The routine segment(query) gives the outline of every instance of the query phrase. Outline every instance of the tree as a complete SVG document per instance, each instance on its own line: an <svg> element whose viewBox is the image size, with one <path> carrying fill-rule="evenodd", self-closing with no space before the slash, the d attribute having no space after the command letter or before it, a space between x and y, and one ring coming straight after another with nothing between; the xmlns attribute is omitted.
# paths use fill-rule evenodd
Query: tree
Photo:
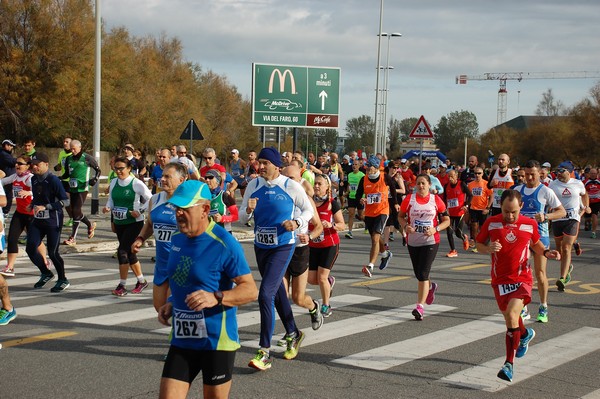
<svg viewBox="0 0 600 399"><path fill-rule="evenodd" d="M436 128L434 128L435 136L434 142L437 145L441 152L446 153L464 143L465 137L472 138L477 137L479 128L476 117L473 113L469 111L462 110L458 111L452 112L446 116L442 116Z"/></svg>
<svg viewBox="0 0 600 399"><path fill-rule="evenodd" d="M362 116L352 118L347 120L345 129L347 133L347 137L344 150L347 153L361 149L365 149L369 153L373 153L374 135L374 128L375 128L373 119L367 115L360 115Z"/></svg>
<svg viewBox="0 0 600 399"><path fill-rule="evenodd" d="M555 100L553 92L550 87L547 91L542 94L542 99L538 105L535 114L538 116L555 116L564 115L566 112L566 108L563 103L559 100Z"/></svg>
<svg viewBox="0 0 600 399"><path fill-rule="evenodd" d="M392 117L389 122L388 131L388 139L389 141L388 146L389 150L387 155L392 159L400 154L400 146L402 135L401 122L396 119Z"/></svg>

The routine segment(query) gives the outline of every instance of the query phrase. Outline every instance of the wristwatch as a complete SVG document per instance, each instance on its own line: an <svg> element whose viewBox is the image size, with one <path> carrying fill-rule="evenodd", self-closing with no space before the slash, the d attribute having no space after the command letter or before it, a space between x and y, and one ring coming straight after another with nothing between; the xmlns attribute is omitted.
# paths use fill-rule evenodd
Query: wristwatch
<svg viewBox="0 0 600 399"><path fill-rule="evenodd" d="M214 292L214 297L217 299L218 305L222 305L223 297L223 292L219 290L219 291Z"/></svg>

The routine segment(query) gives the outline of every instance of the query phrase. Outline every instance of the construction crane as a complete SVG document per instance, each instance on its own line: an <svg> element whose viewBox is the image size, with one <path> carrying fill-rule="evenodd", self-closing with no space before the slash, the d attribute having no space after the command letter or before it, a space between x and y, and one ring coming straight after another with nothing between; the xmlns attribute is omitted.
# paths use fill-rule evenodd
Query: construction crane
<svg viewBox="0 0 600 399"><path fill-rule="evenodd" d="M483 80L497 80L501 83L498 93L497 118L497 125L501 124L506 120L507 108L507 97L506 80L515 80L520 81L524 79L579 79L600 78L600 71L577 71L575 72L518 72L496 73L485 73L482 75L460 75L456 76L456 84L466 84L470 80L482 81Z"/></svg>

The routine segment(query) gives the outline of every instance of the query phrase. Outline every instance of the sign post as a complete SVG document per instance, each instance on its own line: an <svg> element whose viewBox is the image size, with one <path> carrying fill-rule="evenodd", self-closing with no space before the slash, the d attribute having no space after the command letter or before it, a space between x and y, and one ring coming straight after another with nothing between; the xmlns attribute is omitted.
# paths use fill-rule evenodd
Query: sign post
<svg viewBox="0 0 600 399"><path fill-rule="evenodd" d="M252 125L257 126L281 126L323 128L339 128L340 68L330 67L314 67L285 65L259 64L253 63L252 96Z"/></svg>
<svg viewBox="0 0 600 399"><path fill-rule="evenodd" d="M421 173L422 159L424 138L432 138L434 137L433 133L425 119L423 115L421 116L409 135L409 138L420 139L419 167L419 174Z"/></svg>

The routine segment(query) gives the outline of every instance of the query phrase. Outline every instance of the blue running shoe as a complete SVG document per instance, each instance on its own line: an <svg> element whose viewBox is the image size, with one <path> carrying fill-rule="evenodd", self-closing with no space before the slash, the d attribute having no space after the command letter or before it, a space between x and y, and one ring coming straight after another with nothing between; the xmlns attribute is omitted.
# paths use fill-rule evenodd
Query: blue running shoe
<svg viewBox="0 0 600 399"><path fill-rule="evenodd" d="M520 343L518 348L517 348L515 356L519 358L523 357L527 353L529 344L531 340L535 337L536 333L535 332L532 328L527 328L527 333L529 333L525 337L520 339Z"/></svg>
<svg viewBox="0 0 600 399"><path fill-rule="evenodd" d="M510 362L505 362L505 363L497 375L500 379L510 382L512 382L513 374L513 366Z"/></svg>
<svg viewBox="0 0 600 399"><path fill-rule="evenodd" d="M378 269L383 270L388 267L389 262L393 256L392 252L388 250L387 249L388 255L389 256L383 257L381 258L381 262Z"/></svg>
<svg viewBox="0 0 600 399"><path fill-rule="evenodd" d="M17 314L15 308L13 307L14 308L10 311L9 311L3 308L0 308L0 325L6 325L16 318Z"/></svg>

